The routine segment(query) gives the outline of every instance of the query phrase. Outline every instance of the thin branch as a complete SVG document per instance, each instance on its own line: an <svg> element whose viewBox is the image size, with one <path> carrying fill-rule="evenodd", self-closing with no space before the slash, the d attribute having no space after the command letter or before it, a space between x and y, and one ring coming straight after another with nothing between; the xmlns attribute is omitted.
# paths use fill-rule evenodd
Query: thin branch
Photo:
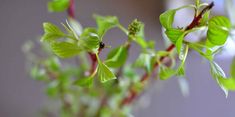
<svg viewBox="0 0 235 117"><path fill-rule="evenodd" d="M189 30L199 25L203 15L214 6L214 3L213 2L211 3L202 10L198 16L196 15L191 23L192 24L190 24L186 27L185 31ZM129 95L122 100L120 105L121 107L128 104L132 103L134 99L138 96L138 93L135 91L131 89L130 88ZM148 72L144 73L143 77L142 75L140 82L141 80L141 83L143 83L147 80L148 80L151 75L152 75L153 71L154 71L158 68L159 64L157 61L154 65L153 70L150 75ZM176 45L172 44L165 50L168 52L172 51L175 47L175 46ZM169 56L164 56L160 58L160 62L165 61L163 60Z"/></svg>

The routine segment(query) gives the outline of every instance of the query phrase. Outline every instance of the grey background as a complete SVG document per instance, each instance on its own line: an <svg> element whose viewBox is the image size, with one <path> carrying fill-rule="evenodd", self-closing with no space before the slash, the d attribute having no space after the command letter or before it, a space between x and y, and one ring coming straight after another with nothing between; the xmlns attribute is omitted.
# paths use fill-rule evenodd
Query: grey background
<svg viewBox="0 0 235 117"><path fill-rule="evenodd" d="M47 12L46 4L47 0L1 0L0 5L0 117L33 117L37 116L38 110L49 102L43 91L43 84L29 78L25 69L25 58L21 50L21 47L24 42L28 40L35 40L42 32L42 22L49 21L58 24L65 21L66 15L65 13L57 13L53 14ZM173 78L167 81L157 81L156 87L150 87L146 95L139 101L134 112L133 112L136 117L214 117L235 117L235 94L233 93L226 99L223 93L209 74L209 68L207 63L203 63L203 60L196 54L193 51L188 58L187 65L187 76L190 86L190 95L186 98L182 96L179 88L177 79ZM103 15L115 15L120 18L120 22L126 26L132 19L137 18L144 22L146 26L146 32L147 38L156 40L157 49L164 49L162 38L160 35L161 30L158 19L159 14L164 10L164 0L147 0L143 1L131 0L80 0L76 2L76 18L85 26L95 26L95 23L91 16L95 13ZM125 35L117 30L112 30L105 38L106 43L112 45L120 43L126 39ZM225 69L225 71L229 71L230 59L219 59L217 60ZM149 101L149 106L141 104L141 100ZM134 45L131 51L139 52L138 48ZM131 58L132 59L136 58L136 54L134 54Z"/></svg>

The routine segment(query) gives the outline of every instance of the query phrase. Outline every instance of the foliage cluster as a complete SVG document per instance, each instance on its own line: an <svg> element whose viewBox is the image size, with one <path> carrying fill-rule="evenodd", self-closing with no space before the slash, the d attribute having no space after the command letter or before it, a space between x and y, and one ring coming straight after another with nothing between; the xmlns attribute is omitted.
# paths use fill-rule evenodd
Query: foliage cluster
<svg viewBox="0 0 235 117"><path fill-rule="evenodd" d="M188 5L175 9L168 10L160 15L160 22L164 29L164 34L169 39L172 44L165 50L155 50L155 44L153 40L147 41L144 35L144 24L136 19L131 22L128 28L123 27L116 16L107 16L93 15L97 25L96 27L82 27L80 23L74 17L74 0L54 0L48 3L48 9L52 12L59 12L68 11L68 18L66 23L61 23L64 30L53 24L48 22L43 23L44 34L41 39L41 46L44 53L44 57L39 56L31 52L32 44L27 43L24 48L31 65L31 76L36 80L42 81L47 84L46 93L50 98L61 100L61 108L60 115L63 117L70 117L77 116L84 117L88 116L97 117L124 117L130 115L133 100L143 92L148 83L148 79L153 75L154 71L158 71L157 77L162 80L166 80L174 76L184 77L185 73L185 64L189 49L197 52L210 63L211 73L213 77L227 96L229 91L235 91L235 58L231 66L230 77L227 77L222 69L214 60L214 56L221 51L232 29L232 26L229 19L223 16L216 16L210 17L210 12L214 4L213 2L209 4L205 3L201 3L197 0L195 5ZM118 28L126 34L127 38L125 43L111 49L107 55L106 59L102 60L99 55L102 50L107 48L103 39L104 35L113 28ZM192 23L185 27L179 28L173 26L174 18L177 11L185 9L195 9L195 15ZM185 41L186 35L198 31L208 32L205 38L196 42ZM136 43L141 49L139 56L135 61L126 61L131 54L129 50L132 43ZM60 58L74 58L78 64L72 64ZM137 69L141 69L146 73L142 76L137 73ZM90 57L90 63L88 59Z"/></svg>

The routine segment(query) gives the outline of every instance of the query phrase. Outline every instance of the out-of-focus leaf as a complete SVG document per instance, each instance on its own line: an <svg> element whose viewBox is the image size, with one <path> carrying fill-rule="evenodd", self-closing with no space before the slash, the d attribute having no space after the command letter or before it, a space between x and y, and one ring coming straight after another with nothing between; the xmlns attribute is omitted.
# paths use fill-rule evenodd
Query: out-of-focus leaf
<svg viewBox="0 0 235 117"><path fill-rule="evenodd" d="M47 87L46 90L47 95L50 97L54 97L58 94L59 90L59 86L58 88L59 84L59 82L57 80L53 80L55 81L50 82Z"/></svg>
<svg viewBox="0 0 235 117"><path fill-rule="evenodd" d="M141 46L141 48L147 48L148 46L148 44L145 39L144 32L144 24L142 23L141 22L140 29L136 35L136 38L134 40L137 44Z"/></svg>
<svg viewBox="0 0 235 117"><path fill-rule="evenodd" d="M165 66L161 66L159 70L159 76L161 80L166 80L170 78L176 74L176 71L175 70Z"/></svg>
<svg viewBox="0 0 235 117"><path fill-rule="evenodd" d="M235 57L234 57L231 65L230 70L231 77L235 78Z"/></svg>
<svg viewBox="0 0 235 117"><path fill-rule="evenodd" d="M105 62L106 65L110 67L119 67L123 65L126 61L128 52L126 47L121 46L116 48L115 48L109 52L109 53Z"/></svg>
<svg viewBox="0 0 235 117"><path fill-rule="evenodd" d="M56 39L64 37L65 35L57 26L51 23L50 23L46 22L48 23L43 23L44 32L45 32L43 36L42 37L42 41L46 41L50 42L55 40Z"/></svg>
<svg viewBox="0 0 235 117"><path fill-rule="evenodd" d="M226 76L224 72L220 66L216 63L212 61L211 63L210 61L211 69L211 73L213 77L217 82L221 88L224 92L226 97L228 96L228 89L226 89L226 87L222 84L225 80L222 80L222 78L226 78ZM223 82L219 82L222 81L223 81Z"/></svg>
<svg viewBox="0 0 235 117"><path fill-rule="evenodd" d="M87 78L82 78L75 81L74 84L77 85L81 86L82 87L91 87L93 84L93 77L85 77Z"/></svg>
<svg viewBox="0 0 235 117"><path fill-rule="evenodd" d="M187 78L178 78L179 86L183 96L186 97L190 96L189 95L189 85L187 80L185 79Z"/></svg>
<svg viewBox="0 0 235 117"><path fill-rule="evenodd" d="M31 70L31 74L30 74L33 79L38 80L45 80L46 76L46 71L42 68L38 68L40 67L36 65L34 66L33 66Z"/></svg>
<svg viewBox="0 0 235 117"><path fill-rule="evenodd" d="M79 37L82 33L83 28L82 27L80 23L73 18L68 18L69 23L70 25L76 33Z"/></svg>
<svg viewBox="0 0 235 117"><path fill-rule="evenodd" d="M69 0L53 0L49 2L48 3L48 10L51 12L61 12L67 10L69 6Z"/></svg>
<svg viewBox="0 0 235 117"><path fill-rule="evenodd" d="M117 17L113 16L106 16L94 15L94 17L96 20L96 21L98 28L98 34L100 37L104 37L103 36L106 32L107 31L110 29L115 27L118 26L119 22Z"/></svg>
<svg viewBox="0 0 235 117"><path fill-rule="evenodd" d="M151 62L151 58L152 58L150 54L146 53L141 53L134 63L133 66L135 67L139 67L146 68L147 71L150 72L152 68Z"/></svg>
<svg viewBox="0 0 235 117"><path fill-rule="evenodd" d="M60 64L61 66L59 59L56 57L52 57L48 59L45 61L45 64L49 70L58 71L60 68Z"/></svg>

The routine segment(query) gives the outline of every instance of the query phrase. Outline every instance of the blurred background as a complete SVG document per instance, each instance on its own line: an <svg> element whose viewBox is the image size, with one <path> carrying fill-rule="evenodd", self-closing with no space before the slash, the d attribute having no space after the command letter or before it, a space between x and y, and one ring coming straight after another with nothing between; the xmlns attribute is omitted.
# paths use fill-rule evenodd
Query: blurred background
<svg viewBox="0 0 235 117"><path fill-rule="evenodd" d="M39 36L43 33L42 27L42 23L46 21L52 22L58 24L61 22L65 22L66 17L66 13L48 13L47 8L47 0L1 0L0 7L0 92L0 117L36 117L39 112L45 105L49 105L51 102L44 94L44 87L43 83L30 79L28 72L25 67L25 57L21 50L22 45L28 40L37 40ZM149 87L144 96L139 99L133 112L134 116L139 117L224 117L235 117L235 93L231 92L227 99L222 91L211 77L209 71L209 64L202 60L199 55L194 52L191 52L187 60L186 78L187 78L189 85L189 93L187 97L183 96L180 89L178 78L173 78L166 81L156 81L154 86ZM133 19L137 18L145 23L145 31L147 39L154 39L156 42L156 49L165 49L161 33L161 27L158 18L163 11L170 8L175 8L192 2L193 4L194 0L123 0L76 0L76 17L84 27L89 26L95 26L95 22L92 17L94 13L102 15L114 15L119 17L121 23L126 27ZM110 45L120 44L127 38L119 30L113 29L105 37L104 41ZM229 49L233 51L230 54L226 53L216 59L216 60L224 69L228 74L231 59L235 49ZM175 24L190 24L192 12L182 12L181 15L177 17ZM213 10L213 14L220 15L226 15L224 9L223 0L215 0L215 7ZM131 48L133 55L130 59L135 59L139 50L136 45Z"/></svg>

